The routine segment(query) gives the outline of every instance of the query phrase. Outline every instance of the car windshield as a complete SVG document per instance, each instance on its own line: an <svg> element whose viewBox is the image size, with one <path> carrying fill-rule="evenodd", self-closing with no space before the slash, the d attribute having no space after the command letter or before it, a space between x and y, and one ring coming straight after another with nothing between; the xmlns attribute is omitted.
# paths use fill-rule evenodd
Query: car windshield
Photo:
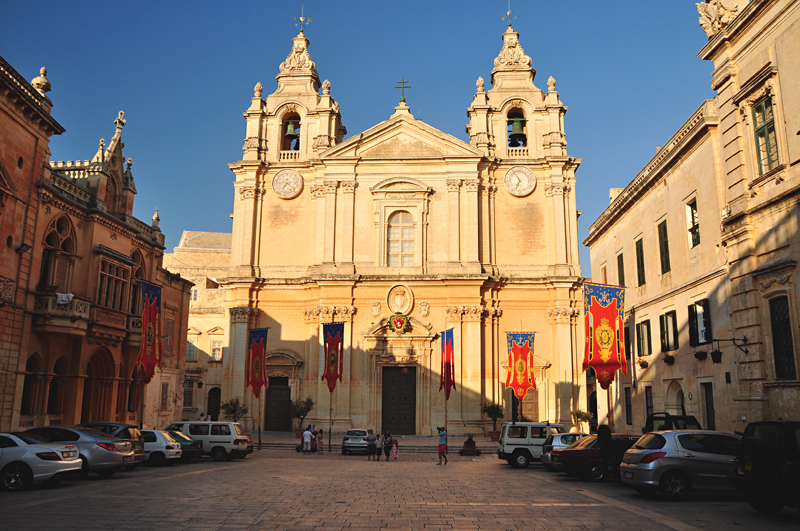
<svg viewBox="0 0 800 531"><path fill-rule="evenodd" d="M28 444L35 444L48 443L49 441L39 435L31 433L12 432L11 434L20 439L24 442Z"/></svg>
<svg viewBox="0 0 800 531"><path fill-rule="evenodd" d="M79 428L78 431L91 435L95 437L105 438L109 438L109 435L98 430L91 428Z"/></svg>
<svg viewBox="0 0 800 531"><path fill-rule="evenodd" d="M176 439L182 439L188 441L193 441L195 440L179 431L170 431L169 433Z"/></svg>
<svg viewBox="0 0 800 531"><path fill-rule="evenodd" d="M558 427L552 427L553 430L557 432L555 433L566 433L566 428L561 426L556 426Z"/></svg>
<svg viewBox="0 0 800 531"><path fill-rule="evenodd" d="M598 436L594 435L592 436L586 437L579 440L572 444L569 448L585 448L590 447L596 440Z"/></svg>
<svg viewBox="0 0 800 531"><path fill-rule="evenodd" d="M666 443L666 439L662 435L653 433L648 433L644 435L635 443L634 447L639 450L647 450L660 449L664 447Z"/></svg>
<svg viewBox="0 0 800 531"><path fill-rule="evenodd" d="M347 430L346 435L346 436L357 437L365 437L367 434L366 430Z"/></svg>
<svg viewBox="0 0 800 531"><path fill-rule="evenodd" d="M244 431L239 424L234 424L236 432L239 435L245 435L245 433Z"/></svg>
<svg viewBox="0 0 800 531"><path fill-rule="evenodd" d="M172 431L180 431L182 427L182 424L180 423L174 423L170 425L165 429Z"/></svg>

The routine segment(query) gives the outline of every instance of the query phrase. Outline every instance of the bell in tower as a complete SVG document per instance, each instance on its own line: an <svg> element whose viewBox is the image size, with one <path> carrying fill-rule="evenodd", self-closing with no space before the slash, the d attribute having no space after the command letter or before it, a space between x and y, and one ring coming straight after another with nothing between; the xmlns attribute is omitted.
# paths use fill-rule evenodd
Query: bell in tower
<svg viewBox="0 0 800 531"><path fill-rule="evenodd" d="M293 141L295 141L294 146L289 149L294 151L298 151L300 142L299 139L299 135L296 131L295 122L289 122L287 125L286 132L284 137L289 145Z"/></svg>
<svg viewBox="0 0 800 531"><path fill-rule="evenodd" d="M509 118L508 122L511 126L511 130L509 136L509 147L523 147L527 146L527 138L523 126L525 122L525 118Z"/></svg>

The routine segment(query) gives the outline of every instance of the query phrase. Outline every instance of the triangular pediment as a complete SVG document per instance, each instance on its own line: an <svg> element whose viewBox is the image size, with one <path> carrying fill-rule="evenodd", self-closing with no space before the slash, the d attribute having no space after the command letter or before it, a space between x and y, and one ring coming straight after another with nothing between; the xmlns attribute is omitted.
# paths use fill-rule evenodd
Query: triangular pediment
<svg viewBox="0 0 800 531"><path fill-rule="evenodd" d="M321 159L358 157L364 159L423 159L453 157L482 157L483 153L459 139L443 132L408 115L399 115L378 124L372 128L343 142L321 154Z"/></svg>
<svg viewBox="0 0 800 531"><path fill-rule="evenodd" d="M220 327L215 327L207 331L208 336L209 335L223 335L224 333L224 329Z"/></svg>
<svg viewBox="0 0 800 531"><path fill-rule="evenodd" d="M190 326L189 328L188 326L187 334L190 335L201 335L202 333L203 332L195 327Z"/></svg>

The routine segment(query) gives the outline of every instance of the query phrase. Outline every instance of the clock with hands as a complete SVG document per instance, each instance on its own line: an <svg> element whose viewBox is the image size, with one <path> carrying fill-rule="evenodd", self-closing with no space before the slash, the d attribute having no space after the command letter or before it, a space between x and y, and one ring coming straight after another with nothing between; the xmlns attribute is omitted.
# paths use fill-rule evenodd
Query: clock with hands
<svg viewBox="0 0 800 531"><path fill-rule="evenodd" d="M291 199L298 196L302 192L304 183L302 176L297 171L290 169L285 169L278 172L272 179L272 188L274 193L279 197L283 199Z"/></svg>
<svg viewBox="0 0 800 531"><path fill-rule="evenodd" d="M504 186L509 193L517 197L523 197L529 195L534 189L536 185L536 178L534 174L529 168L521 166L516 166L511 168L505 173L504 182Z"/></svg>

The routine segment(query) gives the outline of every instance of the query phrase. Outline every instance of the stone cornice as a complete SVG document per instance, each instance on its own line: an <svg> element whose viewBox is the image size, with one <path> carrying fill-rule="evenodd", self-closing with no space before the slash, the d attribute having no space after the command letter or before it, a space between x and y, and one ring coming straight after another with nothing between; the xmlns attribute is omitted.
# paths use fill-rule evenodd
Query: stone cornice
<svg viewBox="0 0 800 531"><path fill-rule="evenodd" d="M64 133L65 129L50 115L49 110L52 106L51 100L34 89L10 64L0 57L0 73L9 92L13 93L18 102L21 102L35 113L40 123L47 131L48 135Z"/></svg>
<svg viewBox="0 0 800 531"><path fill-rule="evenodd" d="M719 118L715 113L713 100L706 100L668 141L649 163L625 188L603 212L589 227L589 235L582 243L587 246L591 246L605 231L611 224L623 214L626 209L644 193L651 188L655 181L661 178L663 170L670 164L678 158L691 143L711 126L719 125Z"/></svg>

